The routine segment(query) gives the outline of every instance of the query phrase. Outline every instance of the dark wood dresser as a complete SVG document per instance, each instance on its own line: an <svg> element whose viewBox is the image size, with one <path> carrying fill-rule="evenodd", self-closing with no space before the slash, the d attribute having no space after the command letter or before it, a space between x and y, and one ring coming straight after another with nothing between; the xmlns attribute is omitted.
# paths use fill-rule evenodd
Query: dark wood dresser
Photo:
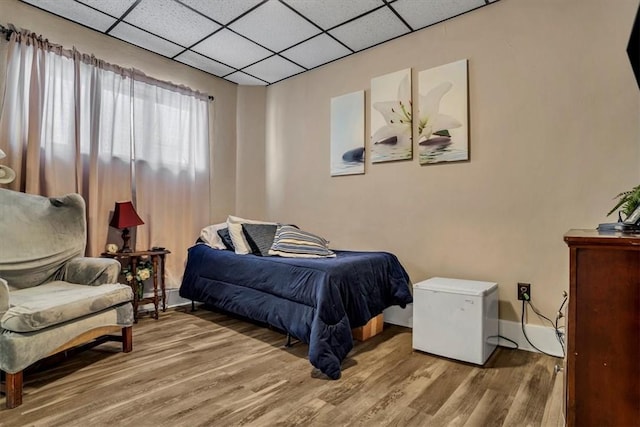
<svg viewBox="0 0 640 427"><path fill-rule="evenodd" d="M640 234L600 234L595 230L571 230L563 236L570 250L570 285L567 323L566 392L566 420L568 426L640 426Z"/></svg>

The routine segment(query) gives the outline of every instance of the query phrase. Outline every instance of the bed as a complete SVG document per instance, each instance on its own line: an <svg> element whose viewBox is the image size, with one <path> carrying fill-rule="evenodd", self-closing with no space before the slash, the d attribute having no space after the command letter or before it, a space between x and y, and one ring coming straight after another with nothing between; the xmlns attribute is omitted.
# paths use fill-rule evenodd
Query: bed
<svg viewBox="0 0 640 427"><path fill-rule="evenodd" d="M179 293L181 297L273 326L286 332L309 346L309 359L311 364L333 380L341 376L341 362L353 347L352 329L363 326L389 306L396 305L403 307L412 301L408 275L395 256L386 252L335 251L336 258L287 258L275 256L263 257L251 254L237 255L233 251L214 249L204 244L197 244L189 249L186 267Z"/></svg>

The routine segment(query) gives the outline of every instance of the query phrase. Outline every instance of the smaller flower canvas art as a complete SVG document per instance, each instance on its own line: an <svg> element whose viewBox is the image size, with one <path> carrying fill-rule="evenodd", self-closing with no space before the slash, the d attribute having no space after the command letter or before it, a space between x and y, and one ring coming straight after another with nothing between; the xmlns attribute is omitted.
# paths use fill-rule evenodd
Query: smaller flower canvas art
<svg viewBox="0 0 640 427"><path fill-rule="evenodd" d="M445 162L469 161L468 111L467 59L462 60L419 72L418 77L419 100L418 105L418 130L419 160L421 165Z"/></svg>
<svg viewBox="0 0 640 427"><path fill-rule="evenodd" d="M364 91L358 91L335 97L331 99L331 176L359 174L364 174L365 146L365 130Z"/></svg>
<svg viewBox="0 0 640 427"><path fill-rule="evenodd" d="M412 144L412 113L411 90L411 70L410 68L371 79L371 134L370 147L373 163L412 159L413 155Z"/></svg>

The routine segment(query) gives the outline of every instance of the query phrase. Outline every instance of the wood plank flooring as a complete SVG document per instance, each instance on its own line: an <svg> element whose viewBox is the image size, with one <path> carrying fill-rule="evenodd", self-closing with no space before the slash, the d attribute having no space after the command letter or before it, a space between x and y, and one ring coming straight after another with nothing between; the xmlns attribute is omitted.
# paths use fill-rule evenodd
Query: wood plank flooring
<svg viewBox="0 0 640 427"><path fill-rule="evenodd" d="M410 329L386 324L382 334L364 342L359 342L343 364L342 378L334 382L313 369L307 358L308 346L300 343L289 349L283 347L286 338L279 332L236 318L202 309L192 313L185 309L162 312L159 321L144 316L134 328L134 346L132 354L121 353L119 343L107 343L68 357L52 366L25 375L24 405L12 410L4 409L4 396L0 396L0 426L356 426L560 426L562 384L553 370L558 359L534 353L499 348L483 368L412 351Z"/></svg>

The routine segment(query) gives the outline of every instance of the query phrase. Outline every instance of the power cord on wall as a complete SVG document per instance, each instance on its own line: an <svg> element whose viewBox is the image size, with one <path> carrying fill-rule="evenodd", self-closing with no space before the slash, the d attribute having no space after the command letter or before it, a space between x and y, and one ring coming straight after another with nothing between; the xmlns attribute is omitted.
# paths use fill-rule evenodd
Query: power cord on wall
<svg viewBox="0 0 640 427"><path fill-rule="evenodd" d="M563 334L560 330L558 323L559 319L563 317L562 310L568 298L566 292L563 293L564 298L556 315L555 323L538 311L531 302L528 294L525 294L522 303L521 325L523 334L526 340L533 348L539 352L552 357L557 357L557 356L546 352L537 347L529 338L526 332L525 323L525 316L527 304L531 307L534 312L541 318L549 322L554 329L557 338L561 346L563 357L565 356L565 348Z"/></svg>
<svg viewBox="0 0 640 427"><path fill-rule="evenodd" d="M568 295L566 291L563 291L563 300L556 314L555 323L554 327L556 332L556 335L561 345L563 351L563 355L567 354L566 353L565 348L564 334L560 330L559 325L558 327L558 322L560 318L564 317L562 310L568 299Z"/></svg>

